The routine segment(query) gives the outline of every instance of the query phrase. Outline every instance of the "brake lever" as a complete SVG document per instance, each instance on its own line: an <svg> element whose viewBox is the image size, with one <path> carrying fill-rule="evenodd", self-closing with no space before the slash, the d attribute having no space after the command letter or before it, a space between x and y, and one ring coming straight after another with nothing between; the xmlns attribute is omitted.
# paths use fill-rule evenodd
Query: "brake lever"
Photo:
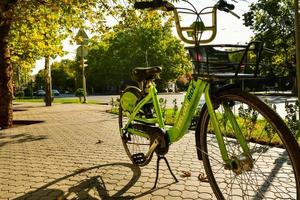
<svg viewBox="0 0 300 200"><path fill-rule="evenodd" d="M230 10L228 10L228 12L237 18L240 19L240 16L234 12Z"/></svg>
<svg viewBox="0 0 300 200"><path fill-rule="evenodd" d="M240 16L238 15L234 12L226 7L227 8L223 7L225 8L220 8L222 9L218 8L220 10L231 14L237 18L240 19Z"/></svg>

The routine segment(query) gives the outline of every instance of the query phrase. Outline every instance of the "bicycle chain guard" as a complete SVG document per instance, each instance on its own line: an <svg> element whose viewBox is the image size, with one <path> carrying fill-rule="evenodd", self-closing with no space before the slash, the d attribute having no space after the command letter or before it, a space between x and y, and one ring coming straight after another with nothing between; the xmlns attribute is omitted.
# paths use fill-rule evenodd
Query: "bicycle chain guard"
<svg viewBox="0 0 300 200"><path fill-rule="evenodd" d="M141 124L133 124L132 127L140 131L147 133L148 136L149 134L150 140L150 145L152 145L155 140L157 140L159 144L154 151L159 155L163 156L164 155L168 152L169 148L169 144L167 136L164 131L160 128L158 127Z"/></svg>

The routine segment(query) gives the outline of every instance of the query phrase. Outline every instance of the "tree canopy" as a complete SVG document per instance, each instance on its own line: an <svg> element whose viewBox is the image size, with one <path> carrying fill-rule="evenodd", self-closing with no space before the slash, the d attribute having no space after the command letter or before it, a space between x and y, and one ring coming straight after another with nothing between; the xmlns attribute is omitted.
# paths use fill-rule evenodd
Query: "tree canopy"
<svg viewBox="0 0 300 200"><path fill-rule="evenodd" d="M63 50L62 41L68 36L72 35L72 29L84 26L84 20L94 21L96 26L91 27L95 29L103 26L103 19L106 11L103 5L98 1L94 0L85 2L77 1L68 1L64 0L56 1L40 1L36 0L34 1L17 1L13 9L12 23L9 34L9 43L11 50L11 60L14 68L18 67L22 69L27 68L32 68L36 59L47 56L55 57L64 54Z"/></svg>
<svg viewBox="0 0 300 200"><path fill-rule="evenodd" d="M21 69L32 66L34 60L41 57L57 56L61 54L61 42L72 29L72 28L81 27L84 21L88 20L98 25L96 28L103 27L103 22L100 22L106 14L107 9L105 0L91 0L87 1L77 0L34 0L30 1L16 0L5 0L0 2L0 91L0 129L12 126L12 119L13 75L13 68L17 67Z"/></svg>
<svg viewBox="0 0 300 200"><path fill-rule="evenodd" d="M54 62L51 66L52 87L53 89L57 89L61 92L67 91L72 92L74 92L75 88L81 87L79 83L78 83L81 78L80 77L80 73L79 62L71 60L65 59L58 62ZM34 90L37 90L43 88L45 84L44 75L44 70L40 70L35 76L35 79Z"/></svg>
<svg viewBox="0 0 300 200"><path fill-rule="evenodd" d="M142 67L161 66L163 70L160 77L163 83L177 79L182 74L190 70L190 64L188 60L183 46L178 39L172 35L170 18L165 18L159 13L154 11L150 12L139 12L131 10L126 10L121 13L122 19L112 30L104 34L99 42L93 45L88 56L88 70L87 79L90 86L97 90L105 90L106 87L113 86L117 88L121 82L131 79L130 72L134 67Z"/></svg>
<svg viewBox="0 0 300 200"><path fill-rule="evenodd" d="M255 34L254 39L257 40L264 41L267 47L274 49L277 52L273 58L273 65L269 72L274 71L271 73L282 75L287 75L289 71L293 71L294 69L293 65L295 62L295 46L294 13L293 0L258 0L257 2L251 4L249 12L245 14L245 24L253 30Z"/></svg>

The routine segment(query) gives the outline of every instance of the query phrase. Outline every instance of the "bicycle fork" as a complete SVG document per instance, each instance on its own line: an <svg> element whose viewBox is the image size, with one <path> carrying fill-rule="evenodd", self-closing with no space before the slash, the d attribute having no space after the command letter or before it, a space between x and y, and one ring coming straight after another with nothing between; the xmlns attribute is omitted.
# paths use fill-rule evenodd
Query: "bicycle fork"
<svg viewBox="0 0 300 200"><path fill-rule="evenodd" d="M221 154L224 162L224 166L226 169L233 170L236 174L240 174L244 171L250 171L253 167L253 160L250 153L250 149L246 142L246 139L242 133L242 132L232 111L227 103L221 103L224 108L224 114L225 118L229 120L229 122L233 128L234 134L241 147L244 152L240 155L236 155L229 157L227 149L225 145L224 138L220 128L216 113L214 109L214 106L211 100L209 92L209 84L204 90L205 96L205 100L214 131Z"/></svg>

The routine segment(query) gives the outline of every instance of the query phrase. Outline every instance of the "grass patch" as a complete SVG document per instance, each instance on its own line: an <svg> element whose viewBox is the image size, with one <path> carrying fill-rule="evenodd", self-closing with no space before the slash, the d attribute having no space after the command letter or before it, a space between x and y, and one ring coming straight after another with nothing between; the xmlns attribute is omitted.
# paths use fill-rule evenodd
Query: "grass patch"
<svg viewBox="0 0 300 200"><path fill-rule="evenodd" d="M33 99L26 98L22 99L17 98L19 99L15 99L12 101L17 102L44 102L44 100L42 99L37 99L39 98Z"/></svg>
<svg viewBox="0 0 300 200"><path fill-rule="evenodd" d="M78 98L54 98L53 103L70 104L72 104L81 103ZM44 103L44 99L42 98L34 98L32 99L26 98L22 99L14 99L14 102L27 102L40 103ZM100 103L94 100L88 100L87 103L90 104L97 104Z"/></svg>
<svg viewBox="0 0 300 200"><path fill-rule="evenodd" d="M118 115L119 113L119 109L117 108L113 108L105 111L108 113L114 114Z"/></svg>
<svg viewBox="0 0 300 200"><path fill-rule="evenodd" d="M251 118L236 116L237 123L240 124L241 131L247 141L260 144L272 146L281 147L283 146L282 142L277 132L269 125L265 119L260 119L252 120ZM234 131L230 122L226 119L222 117L220 113L216 113L220 126L221 132L228 137L233 138L235 138ZM210 122L208 129L208 131L212 134L214 134L213 128L211 123ZM300 140L298 140L299 145L300 144Z"/></svg>
<svg viewBox="0 0 300 200"><path fill-rule="evenodd" d="M171 109L166 109L164 119L165 117L165 125L171 125L173 126L175 121L175 117L173 109L169 108ZM117 107L113 107L115 108L112 108L108 110L105 111L112 114L114 114L118 115L119 113L119 109Z"/></svg>
<svg viewBox="0 0 300 200"><path fill-rule="evenodd" d="M236 120L237 120L238 124L241 124L241 130L247 141L260 144L274 146L278 147L282 147L282 142L278 135L270 126L266 125L266 120L262 119L251 120L251 118L237 116ZM221 132L228 137L235 138L234 131L229 121L223 118L220 113L216 113L218 120L220 124ZM170 108L166 109L164 114L165 124L173 126L178 112L174 115L174 109ZM114 114L118 114L118 108L115 107L107 111L108 112ZM214 132L211 123L208 128L208 131L213 134ZM195 126L191 126L190 129L193 130L195 129ZM300 140L298 137L298 143L300 146Z"/></svg>

